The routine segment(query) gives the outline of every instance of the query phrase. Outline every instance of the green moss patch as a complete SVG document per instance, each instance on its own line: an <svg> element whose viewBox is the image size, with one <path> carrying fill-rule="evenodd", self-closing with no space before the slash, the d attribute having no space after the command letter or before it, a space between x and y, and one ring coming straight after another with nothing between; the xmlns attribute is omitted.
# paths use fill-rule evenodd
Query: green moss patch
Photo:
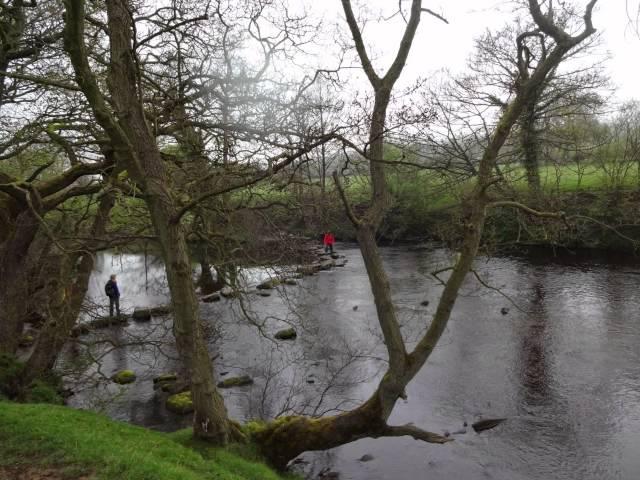
<svg viewBox="0 0 640 480"><path fill-rule="evenodd" d="M112 381L118 384L126 384L133 383L136 379L136 374L131 370L123 370L119 372L112 376Z"/></svg>
<svg viewBox="0 0 640 480"><path fill-rule="evenodd" d="M179 393L175 394L168 397L166 401L166 408L171 411L178 414L187 414L193 412L194 408L190 391L186 391Z"/></svg>

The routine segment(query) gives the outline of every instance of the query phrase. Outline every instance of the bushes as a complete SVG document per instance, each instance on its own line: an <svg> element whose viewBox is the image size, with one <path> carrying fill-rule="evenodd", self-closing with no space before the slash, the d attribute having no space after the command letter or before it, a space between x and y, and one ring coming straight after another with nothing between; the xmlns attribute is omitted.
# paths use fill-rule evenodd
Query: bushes
<svg viewBox="0 0 640 480"><path fill-rule="evenodd" d="M52 372L44 378L36 379L24 386L24 364L12 356L5 354L0 354L0 397L27 403L41 403L62 404L63 401L60 395L61 387L61 379Z"/></svg>

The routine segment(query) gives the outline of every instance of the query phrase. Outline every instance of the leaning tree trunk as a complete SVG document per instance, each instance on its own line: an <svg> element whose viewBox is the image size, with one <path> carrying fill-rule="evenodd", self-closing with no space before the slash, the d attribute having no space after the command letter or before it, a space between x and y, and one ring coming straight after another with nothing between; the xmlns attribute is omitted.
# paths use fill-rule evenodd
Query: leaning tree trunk
<svg viewBox="0 0 640 480"><path fill-rule="evenodd" d="M471 268L479 248L488 208L506 204L492 201L488 190L495 181L493 174L499 153L524 107L531 99L550 71L560 63L567 52L594 32L591 22L591 13L595 0L590 1L585 12L585 30L577 36L570 36L555 25L550 17L542 15L537 0L529 0L530 12L541 30L553 37L557 45L539 64L526 83L502 113L480 161L476 186L465 201L464 237L458 258L445 285L432 321L412 352L408 353L397 321L389 284L374 237L376 229L387 205L383 164L374 143L379 138L372 135L370 139L370 155L372 182L372 203L366 214L358 219L351 207L335 172L334 178L348 215L356 229L376 305L379 322L389 357L389 368L382 378L374 395L360 407L338 416L316 419L301 417L287 417L259 427L252 434L268 461L281 470L297 455L307 450L324 450L365 437L394 436L409 436L432 443L443 443L449 440L411 425L389 426L387 421L398 398L406 398L405 388L429 359L446 327L465 277ZM362 64L376 91L377 101L382 80L373 72L348 0L342 0ZM384 112L375 105L371 133L378 129L376 113ZM414 2L413 7L420 9L420 2ZM515 207L516 202L505 202ZM529 213L540 213L528 208Z"/></svg>

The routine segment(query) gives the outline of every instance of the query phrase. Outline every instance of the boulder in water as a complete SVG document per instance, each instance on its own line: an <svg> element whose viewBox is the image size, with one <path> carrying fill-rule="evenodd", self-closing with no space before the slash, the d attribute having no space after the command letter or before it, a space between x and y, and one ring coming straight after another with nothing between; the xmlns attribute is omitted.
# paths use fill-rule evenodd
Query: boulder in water
<svg viewBox="0 0 640 480"><path fill-rule="evenodd" d="M243 376L231 377L217 383L218 388L230 388L234 387L245 386L253 384L253 379L247 375L241 375Z"/></svg>
<svg viewBox="0 0 640 480"><path fill-rule="evenodd" d="M221 300L221 295L217 292L215 292L201 297L202 302L209 303L216 302Z"/></svg>
<svg viewBox="0 0 640 480"><path fill-rule="evenodd" d="M170 305L162 305L160 306L152 307L148 309L149 313L153 316L160 316L167 315L173 312L173 307Z"/></svg>
<svg viewBox="0 0 640 480"><path fill-rule="evenodd" d="M123 370L118 372L112 376L112 382L119 384L126 384L133 383L136 379L136 374L131 370Z"/></svg>
<svg viewBox="0 0 640 480"><path fill-rule="evenodd" d="M169 314L173 311L172 307L168 305L163 305L154 307L146 308L135 308L132 317L135 321L142 322L151 320L152 317L161 316Z"/></svg>
<svg viewBox="0 0 640 480"><path fill-rule="evenodd" d="M364 455L358 459L361 462L366 462L374 460L374 459L373 455L369 454L366 454Z"/></svg>
<svg viewBox="0 0 640 480"><path fill-rule="evenodd" d="M333 260L328 260L321 262L319 265L319 270L324 271L330 270L334 267L336 266L336 262Z"/></svg>
<svg viewBox="0 0 640 480"><path fill-rule="evenodd" d="M270 279L263 282L255 287L259 290L267 290L272 289L277 286L282 282L278 279Z"/></svg>
<svg viewBox="0 0 640 480"><path fill-rule="evenodd" d="M506 418L498 418L496 419L489 419L481 420L472 424L472 428L478 433L482 431L492 429L494 428L506 420Z"/></svg>
<svg viewBox="0 0 640 480"><path fill-rule="evenodd" d="M128 322L128 317L122 314L119 316L112 316L98 317L91 321L86 324L87 329L94 328L105 328L116 325L125 324Z"/></svg>
<svg viewBox="0 0 640 480"><path fill-rule="evenodd" d="M509 313L509 308L505 307L502 307L500 311L502 315L505 315Z"/></svg>
<svg viewBox="0 0 640 480"><path fill-rule="evenodd" d="M297 337L297 333L295 329L293 328L289 328L278 331L274 336L274 338L281 340L292 340L296 338Z"/></svg>
<svg viewBox="0 0 640 480"><path fill-rule="evenodd" d="M240 295L239 291L233 288L226 286L220 290L220 292L221 296L225 298L236 298Z"/></svg>
<svg viewBox="0 0 640 480"><path fill-rule="evenodd" d="M167 382L173 382L177 380L177 374L175 373L166 373L154 378L153 379L153 383L155 384Z"/></svg>
<svg viewBox="0 0 640 480"><path fill-rule="evenodd" d="M152 316L150 311L148 310L150 309L140 309L136 308L133 313L132 316L133 320L140 322L149 321L150 321Z"/></svg>
<svg viewBox="0 0 640 480"><path fill-rule="evenodd" d="M179 414L187 414L193 412L194 408L190 390L175 394L168 397L165 403L167 409L172 412Z"/></svg>

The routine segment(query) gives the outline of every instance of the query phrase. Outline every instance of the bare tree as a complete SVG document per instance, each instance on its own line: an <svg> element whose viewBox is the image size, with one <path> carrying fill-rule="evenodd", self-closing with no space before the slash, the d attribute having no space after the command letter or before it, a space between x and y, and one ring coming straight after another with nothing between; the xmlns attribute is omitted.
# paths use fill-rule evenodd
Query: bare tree
<svg viewBox="0 0 640 480"><path fill-rule="evenodd" d="M369 157L373 187L371 207L363 216L357 217L343 196L348 215L355 227L375 300L379 323L383 334L389 358L389 367L372 396L359 407L341 415L312 420L304 417L292 417L280 420L266 426L254 435L266 456L276 466L282 468L293 458L305 450L327 449L364 437L397 436L409 435L428 442L445 443L448 439L411 425L389 426L387 421L398 399L406 397L405 388L427 361L445 329L463 282L475 259L488 209L503 206L521 206L515 203L492 201L490 188L495 184L494 169L499 152L528 102L553 69L559 65L570 51L594 33L591 17L596 0L590 1L585 10L582 31L572 36L555 23L551 12L543 13L537 0L528 0L529 11L540 32L554 39L555 44L537 64L502 113L479 163L476 185L466 198L465 233L458 259L445 286L432 321L412 352L408 352L397 319L388 281L374 237L375 229L385 210L387 195L384 174L384 164L380 162L381 144L380 137L384 131L384 100L389 98L390 88L400 73L419 20L421 2L413 1L410 17L398 55L387 75L381 79L374 71L363 45L360 31L350 8L350 2L342 0L346 15L363 67L375 90L378 109L371 126L371 148ZM380 142L374 149L374 142Z"/></svg>

